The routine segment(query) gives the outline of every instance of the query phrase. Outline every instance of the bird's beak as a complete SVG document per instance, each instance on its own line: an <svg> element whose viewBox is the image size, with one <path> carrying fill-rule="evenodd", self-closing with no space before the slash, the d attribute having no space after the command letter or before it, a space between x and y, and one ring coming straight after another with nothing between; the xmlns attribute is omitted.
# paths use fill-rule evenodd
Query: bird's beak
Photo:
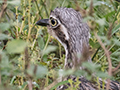
<svg viewBox="0 0 120 90"><path fill-rule="evenodd" d="M49 19L42 19L38 21L37 20L36 24L41 26L45 26L49 25Z"/></svg>

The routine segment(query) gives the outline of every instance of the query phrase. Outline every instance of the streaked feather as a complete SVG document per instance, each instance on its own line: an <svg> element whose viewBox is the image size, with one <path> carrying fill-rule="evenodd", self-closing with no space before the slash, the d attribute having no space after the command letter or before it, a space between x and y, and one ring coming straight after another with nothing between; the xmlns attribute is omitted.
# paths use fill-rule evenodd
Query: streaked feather
<svg viewBox="0 0 120 90"><path fill-rule="evenodd" d="M65 67L66 68L71 68L75 67L73 62L80 63L81 61L81 59L76 59L75 53L76 54L80 54L81 56L84 50L84 47L87 48L89 47L89 40L90 36L89 29L88 25L84 22L83 21L82 17L81 17L80 13L71 8L56 8L50 13L50 17L52 17L59 21L58 22L60 23L55 27L53 29L49 24L48 28L48 32L58 40L64 47L66 52ZM89 81L85 78L83 77L79 77L79 81L81 82L79 85L79 86L78 90L98 90L98 88L97 83L94 83ZM109 90L120 90L120 83L115 81L111 81L110 86L111 89ZM59 90L66 90L64 89L69 88L65 85L63 85L56 88ZM67 79L71 78L74 82L76 81L76 77L74 76L68 76ZM102 81L103 80L99 79L100 87L102 90ZM107 81L104 88L105 90L106 88ZM88 56L88 61L90 61L90 59ZM72 61L69 61L70 60Z"/></svg>

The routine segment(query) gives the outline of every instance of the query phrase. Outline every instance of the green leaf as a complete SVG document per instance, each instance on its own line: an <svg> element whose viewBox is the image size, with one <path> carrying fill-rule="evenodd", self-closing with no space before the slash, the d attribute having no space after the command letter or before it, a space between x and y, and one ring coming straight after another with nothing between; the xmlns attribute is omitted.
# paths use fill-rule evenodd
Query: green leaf
<svg viewBox="0 0 120 90"><path fill-rule="evenodd" d="M9 59L7 55L5 55L7 54L1 51L0 52L1 57L2 55L1 61L0 65L1 64L0 66L3 68L6 67L10 67L9 64Z"/></svg>
<svg viewBox="0 0 120 90"><path fill-rule="evenodd" d="M59 77L70 75L74 73L75 72L71 69L67 70L60 69L58 73L59 73Z"/></svg>
<svg viewBox="0 0 120 90"><path fill-rule="evenodd" d="M110 45L111 43L107 38L106 36L98 36L102 39L100 40L103 40L105 44Z"/></svg>
<svg viewBox="0 0 120 90"><path fill-rule="evenodd" d="M109 5L105 2L103 1L101 1L93 0L93 6L96 7L94 6L99 6L103 4ZM92 1L86 1L85 3L89 6L90 6L91 2Z"/></svg>
<svg viewBox="0 0 120 90"><path fill-rule="evenodd" d="M32 76L36 76L38 78L44 78L44 76L48 73L48 69L44 66L37 66L36 71L36 73L34 73L35 65L31 64L29 68L27 69L27 73Z"/></svg>
<svg viewBox="0 0 120 90"><path fill-rule="evenodd" d="M10 28L10 24L8 23L0 23L0 31L2 31L2 32L9 29Z"/></svg>
<svg viewBox="0 0 120 90"><path fill-rule="evenodd" d="M113 38L111 39L115 45L120 46L120 44L119 39L115 39Z"/></svg>
<svg viewBox="0 0 120 90"><path fill-rule="evenodd" d="M43 55L46 54L51 53L49 52L55 51L57 47L56 46L52 46L50 45L45 49L47 50L43 51Z"/></svg>
<svg viewBox="0 0 120 90"><path fill-rule="evenodd" d="M115 58L111 56L112 61L113 60L117 60L116 61L120 62L120 58L119 57Z"/></svg>
<svg viewBox="0 0 120 90"><path fill-rule="evenodd" d="M86 76L87 74L87 72L83 70L77 70L74 74L74 75L79 76Z"/></svg>
<svg viewBox="0 0 120 90"><path fill-rule="evenodd" d="M112 35L116 33L116 32L120 30L120 24L119 24L114 28L112 30Z"/></svg>
<svg viewBox="0 0 120 90"><path fill-rule="evenodd" d="M42 51L44 47L44 41L42 37L40 35L38 38L38 46L39 46Z"/></svg>
<svg viewBox="0 0 120 90"><path fill-rule="evenodd" d="M61 85L69 83L67 80L65 81L63 81L58 83L53 87L49 90L53 90L59 86L61 86Z"/></svg>
<svg viewBox="0 0 120 90"><path fill-rule="evenodd" d="M105 22L105 18L100 19L96 20L96 21L100 26L104 26L106 23Z"/></svg>
<svg viewBox="0 0 120 90"><path fill-rule="evenodd" d="M20 53L24 51L27 46L27 42L26 42L22 40L14 40L10 41L7 43L7 47L6 48L8 53Z"/></svg>
<svg viewBox="0 0 120 90"><path fill-rule="evenodd" d="M95 74L99 77L104 78L110 78L110 75L109 77L108 73L103 72L99 71Z"/></svg>
<svg viewBox="0 0 120 90"><path fill-rule="evenodd" d="M96 48L100 47L99 43L97 41L95 42L94 40L90 39L89 41L90 45L94 48Z"/></svg>
<svg viewBox="0 0 120 90"><path fill-rule="evenodd" d="M0 40L10 39L14 39L13 38L9 36L4 34L0 34Z"/></svg>
<svg viewBox="0 0 120 90"><path fill-rule="evenodd" d="M42 58L45 63L48 59L48 55L44 55Z"/></svg>
<svg viewBox="0 0 120 90"><path fill-rule="evenodd" d="M20 2L22 1L18 0L14 0L10 1L7 1L8 4L16 5L20 5Z"/></svg>
<svg viewBox="0 0 120 90"><path fill-rule="evenodd" d="M15 79L16 79L16 76L13 76L10 82L10 86L11 85L13 84Z"/></svg>
<svg viewBox="0 0 120 90"><path fill-rule="evenodd" d="M34 76L34 73L33 73L35 66L32 64L29 65L31 66L27 69L27 73L32 76Z"/></svg>
<svg viewBox="0 0 120 90"><path fill-rule="evenodd" d="M108 18L107 19L116 13L114 12L116 11L111 11L111 12L104 15L104 18Z"/></svg>
<svg viewBox="0 0 120 90"><path fill-rule="evenodd" d="M84 62L83 61L82 66L93 72L96 71L97 71L97 69L101 66L93 63L85 62Z"/></svg>
<svg viewBox="0 0 120 90"><path fill-rule="evenodd" d="M24 82L22 86L19 88L24 89L28 84L28 82Z"/></svg>
<svg viewBox="0 0 120 90"><path fill-rule="evenodd" d="M7 4L16 5L20 5L20 2L22 1L18 0L10 0L12 1L7 1ZM0 1L0 3L3 3L3 1Z"/></svg>
<svg viewBox="0 0 120 90"><path fill-rule="evenodd" d="M36 82L32 82L33 86L34 84L37 88L41 88L39 86Z"/></svg>
<svg viewBox="0 0 120 90"><path fill-rule="evenodd" d="M43 78L48 72L47 68L44 66L39 66L37 67L36 76L38 78Z"/></svg>
<svg viewBox="0 0 120 90"><path fill-rule="evenodd" d="M119 56L120 54L119 50L118 52L112 53L112 57L114 55L115 56Z"/></svg>

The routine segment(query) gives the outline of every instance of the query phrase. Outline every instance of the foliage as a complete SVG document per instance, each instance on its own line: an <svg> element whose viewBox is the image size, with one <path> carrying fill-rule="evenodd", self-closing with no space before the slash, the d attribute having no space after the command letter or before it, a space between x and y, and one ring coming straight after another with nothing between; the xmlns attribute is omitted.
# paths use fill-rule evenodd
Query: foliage
<svg viewBox="0 0 120 90"><path fill-rule="evenodd" d="M112 64L112 68L116 68L119 64L120 60L120 7L118 7L120 4L119 2L111 0L54 0L11 0L7 2L7 7L4 11L2 17L0 17L0 90L14 90L18 89L23 90L31 90L30 84L34 85L32 86L33 90L38 90L38 89L42 90L46 87L51 85L57 78L61 76L65 76L73 73L77 76L85 75L87 79L91 79L94 72L96 77L100 77L104 79L109 78L107 72L109 64L105 55L105 53L101 46L98 42L94 34L95 31L98 34L105 46L109 51ZM48 18L51 10L57 7L70 7L81 12L82 16L84 17L84 21L87 21L89 26L91 29L91 34L90 45L92 54L91 55L94 64L92 63L84 62L82 65L87 69L83 70L69 70L67 71L63 69L64 65L65 53L63 48L60 43L47 33L47 29L45 27L35 26L36 21L42 18ZM112 80L116 80L120 82L120 69L118 68L113 74L111 78ZM72 80L67 80L69 81L64 81L52 86L51 90L62 84L68 83L72 84ZM3 1L0 1L1 10L0 8L1 13L4 7ZM76 89L77 87L77 81L76 83ZM93 1L93 3L90 2Z"/></svg>

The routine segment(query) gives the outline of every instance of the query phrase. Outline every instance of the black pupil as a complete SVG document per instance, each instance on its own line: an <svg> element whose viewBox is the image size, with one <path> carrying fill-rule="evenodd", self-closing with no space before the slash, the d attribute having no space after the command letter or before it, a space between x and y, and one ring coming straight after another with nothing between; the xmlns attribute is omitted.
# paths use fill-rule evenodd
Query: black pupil
<svg viewBox="0 0 120 90"><path fill-rule="evenodd" d="M51 22L54 26L55 23L55 20L53 19L52 18Z"/></svg>

